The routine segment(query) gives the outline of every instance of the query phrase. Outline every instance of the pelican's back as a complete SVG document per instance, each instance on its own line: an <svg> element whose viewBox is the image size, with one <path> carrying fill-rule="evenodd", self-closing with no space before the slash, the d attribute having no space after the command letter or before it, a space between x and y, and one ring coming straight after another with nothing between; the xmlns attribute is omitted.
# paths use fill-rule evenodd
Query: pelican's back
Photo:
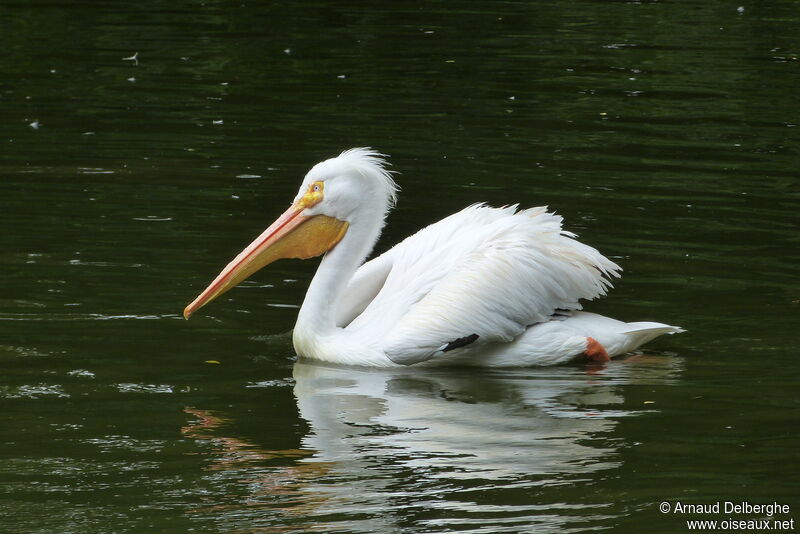
<svg viewBox="0 0 800 534"><path fill-rule="evenodd" d="M574 235L561 229L561 217L541 207L518 211L516 207L494 208L483 205L473 205L421 230L381 256L361 267L351 285L354 293L368 281L377 292L371 300L363 296L363 311L349 323L346 330L370 335L390 359L398 363L413 363L428 359L453 340L475 335L478 343L509 341L523 332L530 325L545 321L558 309L581 309L580 299L592 299L604 294L610 285L609 278L618 276L619 267L592 248L573 239Z"/></svg>

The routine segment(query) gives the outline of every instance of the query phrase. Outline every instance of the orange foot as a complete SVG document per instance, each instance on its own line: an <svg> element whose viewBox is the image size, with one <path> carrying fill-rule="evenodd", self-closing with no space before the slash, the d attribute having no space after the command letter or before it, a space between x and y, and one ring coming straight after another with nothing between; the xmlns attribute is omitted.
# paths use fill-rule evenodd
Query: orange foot
<svg viewBox="0 0 800 534"><path fill-rule="evenodd" d="M590 360L598 362L605 362L611 360L603 345L593 338L591 337L587 337L587 345L584 353Z"/></svg>

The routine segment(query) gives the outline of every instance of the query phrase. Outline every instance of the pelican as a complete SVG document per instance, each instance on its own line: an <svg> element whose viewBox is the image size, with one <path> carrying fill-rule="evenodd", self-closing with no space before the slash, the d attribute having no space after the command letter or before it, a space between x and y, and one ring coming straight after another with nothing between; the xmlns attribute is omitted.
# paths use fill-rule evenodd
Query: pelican
<svg viewBox="0 0 800 534"><path fill-rule="evenodd" d="M353 148L314 166L307 174L291 206L237 256L184 311L185 318L280 257L306 259L324 254L300 309L293 333L293 347L301 358L345 365L381 367L440 365L511 367L557 364L580 358L602 361L632 351L659 335L681 332L681 328L653 322L626 323L581 310L581 300L591 300L604 295L621 268L593 248L575 240L575 234L561 229L562 218L543 207L524 209L513 206L495 208L482 204L472 205L421 230L378 257L364 263L380 235L388 211L394 206L398 189L383 155L369 148Z"/></svg>

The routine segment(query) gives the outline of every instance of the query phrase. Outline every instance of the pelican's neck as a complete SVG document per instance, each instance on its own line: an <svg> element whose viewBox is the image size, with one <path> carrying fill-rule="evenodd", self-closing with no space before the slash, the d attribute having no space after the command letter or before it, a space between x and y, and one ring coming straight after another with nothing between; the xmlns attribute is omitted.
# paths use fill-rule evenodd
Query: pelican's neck
<svg viewBox="0 0 800 534"><path fill-rule="evenodd" d="M355 272L371 251L380 234L383 224L382 216L373 220L356 218L349 225L346 234L336 246L325 254L310 285L299 313L295 329L319 335L331 334L339 329L336 324L336 312L338 304Z"/></svg>

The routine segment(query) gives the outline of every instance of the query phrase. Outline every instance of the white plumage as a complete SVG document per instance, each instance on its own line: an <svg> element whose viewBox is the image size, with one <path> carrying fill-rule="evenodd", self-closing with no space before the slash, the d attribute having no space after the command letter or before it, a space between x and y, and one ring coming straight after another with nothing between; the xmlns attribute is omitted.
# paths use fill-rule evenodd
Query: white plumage
<svg viewBox="0 0 800 534"><path fill-rule="evenodd" d="M275 241L316 216L344 227L344 233L333 239L310 286L294 329L294 346L299 356L331 362L366 366L429 365L464 365L497 366L549 365L587 356L602 359L629 351L660 334L678 332L682 329L658 323L626 323L581 311L581 301L603 296L621 269L595 249L577 241L572 234L561 229L562 218L542 207L520 210L516 206L496 208L475 204L417 232L380 256L362 265L379 235L386 214L394 202L397 189L380 154L368 149L353 149L315 166L307 175L292 208L230 264L199 298L187 308L187 315L227 289L226 280L249 268L246 264L257 250L275 248Z"/></svg>
<svg viewBox="0 0 800 534"><path fill-rule="evenodd" d="M436 351L449 341L473 334L478 334L477 346L498 342L507 343L521 335L529 325L548 321L556 309L580 309L579 299L591 299L603 294L609 284L603 273L615 275L619 268L596 251L561 233L561 218L540 208L517 211L516 206L498 209L476 204L418 232L372 262L380 263L387 274L381 290L345 329L365 336L374 335L381 340L385 354L396 363L414 363L430 359ZM360 283L357 271L354 284ZM361 269L370 270L368 264Z"/></svg>

